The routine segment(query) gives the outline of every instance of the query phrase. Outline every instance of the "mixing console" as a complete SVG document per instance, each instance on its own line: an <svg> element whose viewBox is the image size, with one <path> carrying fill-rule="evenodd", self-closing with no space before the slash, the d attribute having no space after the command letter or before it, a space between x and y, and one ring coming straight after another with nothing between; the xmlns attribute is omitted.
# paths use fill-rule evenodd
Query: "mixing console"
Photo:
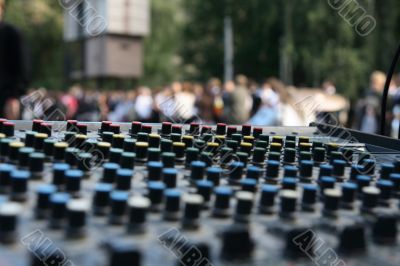
<svg viewBox="0 0 400 266"><path fill-rule="evenodd" d="M75 121L59 122L0 120L0 266L40 265L115 266L158 265L338 265L400 265L400 249L397 242L398 235L400 180L400 141L322 125L289 128L277 127L228 126L224 124L213 126L193 124L188 125L127 123L87 123Z"/></svg>

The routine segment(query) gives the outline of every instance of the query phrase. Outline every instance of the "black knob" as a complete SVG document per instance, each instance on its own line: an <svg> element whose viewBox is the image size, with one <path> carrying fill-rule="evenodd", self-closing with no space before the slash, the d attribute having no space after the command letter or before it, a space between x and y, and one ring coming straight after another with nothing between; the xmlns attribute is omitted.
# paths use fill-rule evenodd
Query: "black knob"
<svg viewBox="0 0 400 266"><path fill-rule="evenodd" d="M36 217L40 219L46 217L48 213L50 206L50 196L56 192L56 186L52 185L45 184L40 186L37 189L37 198L36 211L35 213Z"/></svg>
<svg viewBox="0 0 400 266"><path fill-rule="evenodd" d="M163 170L163 181L167 188L175 188L177 185L177 179L178 171L174 168L166 168L164 169Z"/></svg>
<svg viewBox="0 0 400 266"><path fill-rule="evenodd" d="M105 215L107 212L109 205L110 199L110 195L113 188L112 184L106 183L97 183L95 187L95 191L93 201L94 213L97 215Z"/></svg>
<svg viewBox="0 0 400 266"><path fill-rule="evenodd" d="M318 147L313 150L313 160L316 162L321 163L319 162L323 162L325 161L325 157L326 155L325 156L326 151L325 148L319 147Z"/></svg>
<svg viewBox="0 0 400 266"><path fill-rule="evenodd" d="M160 181L162 180L162 176L163 164L162 162L153 161L149 161L147 165L148 175L148 180L155 181Z"/></svg>
<svg viewBox="0 0 400 266"><path fill-rule="evenodd" d="M215 195L215 199L214 206L213 214L218 217L225 217L229 215L230 201L231 197L233 193L231 188L229 187L219 186L221 187L216 187L214 191Z"/></svg>
<svg viewBox="0 0 400 266"><path fill-rule="evenodd" d="M10 161L14 163L16 163L18 161L19 151L20 148L24 147L24 143L22 142L14 141L9 144L9 154L8 156Z"/></svg>
<svg viewBox="0 0 400 266"><path fill-rule="evenodd" d="M148 198L140 196L133 196L135 197L131 197L128 201L129 216L128 225L128 231L131 232L143 232L144 230L144 225L146 221L146 218L147 212L151 204L150 200Z"/></svg>
<svg viewBox="0 0 400 266"><path fill-rule="evenodd" d="M282 189L287 190L296 190L297 186L297 182L298 180L297 178L285 177L283 177L281 185L282 185Z"/></svg>
<svg viewBox="0 0 400 266"><path fill-rule="evenodd" d="M17 236L17 232L18 220L20 215L22 211L22 207L20 204L13 202L6 202L0 205L0 241L1 243L5 243L7 244L12 243L16 240Z"/></svg>
<svg viewBox="0 0 400 266"><path fill-rule="evenodd" d="M50 196L50 205L51 209L50 214L50 227L56 229L57 229L61 228L64 224L64 218L66 217L67 209L67 203L69 202L70 198L69 194L65 193L55 193Z"/></svg>
<svg viewBox="0 0 400 266"><path fill-rule="evenodd" d="M231 138L233 134L237 133L237 128L234 126L228 126L227 129L227 134L226 134L228 138Z"/></svg>
<svg viewBox="0 0 400 266"><path fill-rule="evenodd" d="M137 121L133 122L132 121L131 128L131 134L134 135L135 135L140 132L142 128L142 123L140 122L135 122Z"/></svg>
<svg viewBox="0 0 400 266"><path fill-rule="evenodd" d="M355 200L357 191L357 185L351 182L347 182L342 185L342 198L341 203L343 207L347 209L351 209L353 208L353 204Z"/></svg>
<svg viewBox="0 0 400 266"><path fill-rule="evenodd" d="M67 220L66 237L71 238L79 238L84 237L86 233L85 229L87 216L87 212L88 212L90 207L89 202L83 199L75 199L67 202Z"/></svg>
<svg viewBox="0 0 400 266"><path fill-rule="evenodd" d="M65 172L66 184L66 191L71 194L73 195L77 195L79 192L81 188L81 181L83 178L83 172L79 170L68 170Z"/></svg>
<svg viewBox="0 0 400 266"><path fill-rule="evenodd" d="M70 165L72 166L76 166L78 159L77 161L78 154L80 151L79 149L75 148L67 148L65 152L65 162Z"/></svg>
<svg viewBox="0 0 400 266"><path fill-rule="evenodd" d="M80 170L87 176L91 170L94 163L93 160L94 159L91 153L80 153L78 156L78 169Z"/></svg>
<svg viewBox="0 0 400 266"><path fill-rule="evenodd" d="M339 250L345 253L351 253L364 251L366 247L366 243L365 232L364 226L360 224L356 224L354 225L350 225L345 227L341 233L339 238L340 238Z"/></svg>
<svg viewBox="0 0 400 266"><path fill-rule="evenodd" d="M164 152L172 152L172 150L173 142L171 140L167 139L162 139L160 145L161 151Z"/></svg>
<svg viewBox="0 0 400 266"><path fill-rule="evenodd" d="M112 191L110 197L110 203L111 211L109 217L109 223L112 224L119 225L124 223L127 209L127 203L129 196L129 192L123 191Z"/></svg>
<svg viewBox="0 0 400 266"><path fill-rule="evenodd" d="M358 192L359 192L361 196L361 194L364 187L368 187L370 184L372 180L373 179L369 176L365 175L360 175L358 176L357 176L356 180L358 188Z"/></svg>
<svg viewBox="0 0 400 266"><path fill-rule="evenodd" d="M332 176L333 170L333 166L329 164L321 164L319 170L319 178L320 178L324 176Z"/></svg>
<svg viewBox="0 0 400 266"><path fill-rule="evenodd" d="M266 149L264 148L255 148L253 152L253 163L260 164L260 163L264 163L265 159Z"/></svg>
<svg viewBox="0 0 400 266"><path fill-rule="evenodd" d="M113 148L117 148L122 149L123 147L125 136L122 134L114 134L112 138L112 146Z"/></svg>
<svg viewBox="0 0 400 266"><path fill-rule="evenodd" d="M392 244L397 242L398 229L397 224L397 219L395 215L387 214L386 215L382 215L378 216L373 226L372 233L374 241L380 244Z"/></svg>
<svg viewBox="0 0 400 266"><path fill-rule="evenodd" d="M65 152L68 147L68 143L64 142L57 142L59 143L55 143L53 149L53 157L55 161L63 161L65 157Z"/></svg>
<svg viewBox="0 0 400 266"><path fill-rule="evenodd" d="M161 154L161 158L164 165L164 167L170 168L174 168L175 166L175 160L176 156L175 153L169 152L165 152Z"/></svg>
<svg viewBox="0 0 400 266"><path fill-rule="evenodd" d="M302 258L308 256L314 256L314 248L312 244L316 236L313 230L305 228L298 227L300 228L295 228L291 229L286 233L285 238L285 247L284 254L292 258Z"/></svg>
<svg viewBox="0 0 400 266"><path fill-rule="evenodd" d="M259 206L260 212L268 214L270 214L274 212L274 208L276 196L279 191L279 187L274 185L263 185L262 188L261 193L261 197Z"/></svg>
<svg viewBox="0 0 400 266"><path fill-rule="evenodd" d="M148 196L151 201L151 209L154 211L159 211L161 206L160 206L163 200L163 196L165 188L165 184L161 182L151 181L148 184Z"/></svg>
<svg viewBox="0 0 400 266"><path fill-rule="evenodd" d="M301 178L305 181L309 181L313 174L313 165L314 165L313 161L309 160L304 160L300 162L300 170L299 168L300 178Z"/></svg>
<svg viewBox="0 0 400 266"><path fill-rule="evenodd" d="M333 163L333 175L337 177L343 177L345 172L345 168L347 164L346 161L342 160L334 160Z"/></svg>
<svg viewBox="0 0 400 266"><path fill-rule="evenodd" d="M284 151L284 159L283 159L285 163L294 163L296 158L296 150L293 148L286 148Z"/></svg>
<svg viewBox="0 0 400 266"><path fill-rule="evenodd" d="M372 186L367 186L362 189L362 210L367 211L371 210L377 206L380 193L380 189L376 187Z"/></svg>
<svg viewBox="0 0 400 266"><path fill-rule="evenodd" d="M15 123L11 122L4 122L2 125L2 133L4 133L7 137L11 137L14 136L15 127Z"/></svg>
<svg viewBox="0 0 400 266"><path fill-rule="evenodd" d="M160 161L161 155L161 150L158 148L149 148L148 151L148 159L149 163L151 161Z"/></svg>
<svg viewBox="0 0 400 266"><path fill-rule="evenodd" d="M190 176L191 180L195 181L200 180L204 178L204 174L206 166L206 165L204 162L200 161L193 161L191 164L191 174Z"/></svg>
<svg viewBox="0 0 400 266"><path fill-rule="evenodd" d="M296 166L289 165L285 165L287 166L284 166L284 176L287 177L293 177L293 178L297 177L298 169Z"/></svg>
<svg viewBox="0 0 400 266"><path fill-rule="evenodd" d="M181 193L179 190L175 189L169 189L165 190L165 203L164 218L167 220L176 220L179 218L179 214L181 197Z"/></svg>
<svg viewBox="0 0 400 266"><path fill-rule="evenodd" d="M282 218L292 218L295 212L297 207L297 203L298 195L296 191L290 190L281 190L280 195L280 213L279 213Z"/></svg>
<svg viewBox="0 0 400 266"><path fill-rule="evenodd" d="M200 131L200 129L199 131L200 125L197 123L192 123L190 124L189 133L192 135L198 135Z"/></svg>
<svg viewBox="0 0 400 266"><path fill-rule="evenodd" d="M216 134L219 135L225 135L226 133L226 129L227 125L223 123L218 123L216 129Z"/></svg>
<svg viewBox="0 0 400 266"><path fill-rule="evenodd" d="M197 194L186 194L183 199L185 207L184 208L184 214L182 222L184 228L197 228L199 225L200 212L202 208L203 204L204 201L202 196Z"/></svg>
<svg viewBox="0 0 400 266"><path fill-rule="evenodd" d="M266 178L268 179L272 178L273 179L278 177L279 175L279 171L280 165L279 161L273 161L269 160L267 163L266 174Z"/></svg>
<svg viewBox="0 0 400 266"><path fill-rule="evenodd" d="M239 222L248 222L252 209L254 200L254 193L246 191L238 191L235 196L237 203L236 207L235 220Z"/></svg>
<svg viewBox="0 0 400 266"><path fill-rule="evenodd" d="M392 181L388 180L381 179L376 182L377 189L378 187L380 191L380 193L379 198L381 202L386 202L390 199L392 198L392 194L394 185Z"/></svg>
<svg viewBox="0 0 400 266"><path fill-rule="evenodd" d="M197 161L199 157L199 149L191 147L186 149L186 159L185 164L186 166L190 166L193 161Z"/></svg>
<svg viewBox="0 0 400 266"><path fill-rule="evenodd" d="M10 164L0 164L0 193L4 193L4 194L9 192L11 183L11 172L15 170L15 166Z"/></svg>
<svg viewBox="0 0 400 266"><path fill-rule="evenodd" d="M53 135L52 134L52 125L48 123L44 122L42 123L41 123L40 127L40 131L38 132L43 133L44 133L48 135L49 136Z"/></svg>
<svg viewBox="0 0 400 266"><path fill-rule="evenodd" d="M395 168L394 164L390 163L382 163L381 166L380 175L381 179L389 179L391 174L394 172Z"/></svg>
<svg viewBox="0 0 400 266"><path fill-rule="evenodd" d="M102 133L109 131L108 132L110 131L110 125L113 123L110 121L102 121L100 131ZM71 130L66 129L69 131Z"/></svg>
<svg viewBox="0 0 400 266"><path fill-rule="evenodd" d="M217 167L211 167L207 169L207 180L212 181L214 186L219 186L221 177L223 172L223 170L221 168Z"/></svg>
<svg viewBox="0 0 400 266"><path fill-rule="evenodd" d="M30 180L31 175L29 171L17 170L15 170L11 172L11 199L15 201L25 201L27 198L28 184L29 178Z"/></svg>
<svg viewBox="0 0 400 266"><path fill-rule="evenodd" d="M250 192L255 193L257 189L257 179L247 178L240 181L240 183L241 187L243 191L247 191Z"/></svg>
<svg viewBox="0 0 400 266"><path fill-rule="evenodd" d="M27 133L26 131L25 138L25 146L28 147L33 147L34 143L34 136L39 132L29 131Z"/></svg>
<svg viewBox="0 0 400 266"><path fill-rule="evenodd" d="M222 237L222 257L226 260L234 260L239 258L242 259L249 259L251 256L255 245L252 239L248 228L244 226L233 226L223 232Z"/></svg>
<svg viewBox="0 0 400 266"><path fill-rule="evenodd" d="M148 143L144 142L136 142L136 157L138 161L145 161L147 157Z"/></svg>
<svg viewBox="0 0 400 266"><path fill-rule="evenodd" d="M115 163L119 164L120 162L123 151L122 149L115 148L111 148L109 154L109 162Z"/></svg>
<svg viewBox="0 0 400 266"><path fill-rule="evenodd" d="M36 153L31 153L29 156L29 170L32 174L32 177L36 178L40 178L42 177L42 173L44 169L44 167L45 155L42 153L38 153L34 152Z"/></svg>
<svg viewBox="0 0 400 266"><path fill-rule="evenodd" d="M230 173L229 176L229 180L234 182L238 182L242 179L243 175L244 164L241 162L233 162L229 165L229 169Z"/></svg>
<svg viewBox="0 0 400 266"><path fill-rule="evenodd" d="M193 146L194 140L193 136L189 135L186 135L182 137L182 141L185 145L185 147L191 147Z"/></svg>
<svg viewBox="0 0 400 266"><path fill-rule="evenodd" d="M302 152L304 151L300 152L299 157L298 161L299 160L300 161L308 160L312 160L312 153L310 152Z"/></svg>
<svg viewBox="0 0 400 266"><path fill-rule="evenodd" d="M149 146L149 147L154 148L159 148L161 139L160 135L156 134L149 134L148 138Z"/></svg>
<svg viewBox="0 0 400 266"><path fill-rule="evenodd" d="M114 183L117 171L120 167L119 166L117 163L105 163L103 166L103 172L102 181L106 183Z"/></svg>
<svg viewBox="0 0 400 266"><path fill-rule="evenodd" d="M324 209L323 211L325 215L335 217L336 215L336 213L339 207L341 196L342 198L342 194L340 190L336 189L325 189L323 199L324 197Z"/></svg>
<svg viewBox="0 0 400 266"><path fill-rule="evenodd" d="M64 163L57 163L53 165L53 184L57 186L60 186L65 184L65 172L70 169L70 166L68 164Z"/></svg>
<svg viewBox="0 0 400 266"><path fill-rule="evenodd" d="M172 128L172 123L168 122L163 122L162 125L161 130L161 134L166 136L171 134Z"/></svg>
<svg viewBox="0 0 400 266"><path fill-rule="evenodd" d="M136 154L131 152L124 152L121 154L120 163L121 168L132 169L134 168L134 166Z"/></svg>
<svg viewBox="0 0 400 266"><path fill-rule="evenodd" d="M314 211L314 206L316 202L318 187L317 185L311 184L307 184L303 186L302 205L302 209L306 211Z"/></svg>
<svg viewBox="0 0 400 266"><path fill-rule="evenodd" d="M322 176L319 181L321 190L321 194L323 195L324 190L327 189L332 189L335 187L336 179L334 177L326 176Z"/></svg>
<svg viewBox="0 0 400 266"><path fill-rule="evenodd" d="M247 169L247 173L246 178L249 179L254 179L256 182L261 178L262 174L262 169L256 166L249 166Z"/></svg>
<svg viewBox="0 0 400 266"><path fill-rule="evenodd" d="M129 191L131 188L131 184L133 176L133 170L127 169L119 169L117 170L116 179L116 189L122 191Z"/></svg>
<svg viewBox="0 0 400 266"><path fill-rule="evenodd" d="M129 138L125 138L124 141L123 146L123 150L126 152L135 152L135 148L136 140L134 139Z"/></svg>
<svg viewBox="0 0 400 266"><path fill-rule="evenodd" d="M123 243L118 243L114 243L108 244L108 248L110 255L110 260L108 265L111 266L140 266L141 264L141 254L139 250L134 246Z"/></svg>
<svg viewBox="0 0 400 266"><path fill-rule="evenodd" d="M210 200L213 188L214 187L213 182L206 180L201 180L196 182L197 192L197 194L201 195L203 198L205 204L207 204Z"/></svg>
<svg viewBox="0 0 400 266"><path fill-rule="evenodd" d="M144 132L141 132L137 134L137 142L143 142L148 143L149 139L149 134L148 134Z"/></svg>

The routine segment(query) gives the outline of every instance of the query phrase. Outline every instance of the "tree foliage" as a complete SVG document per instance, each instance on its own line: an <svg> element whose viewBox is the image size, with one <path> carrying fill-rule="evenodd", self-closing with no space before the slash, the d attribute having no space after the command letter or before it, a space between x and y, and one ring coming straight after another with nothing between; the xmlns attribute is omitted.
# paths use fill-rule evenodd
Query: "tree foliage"
<svg viewBox="0 0 400 266"><path fill-rule="evenodd" d="M222 79L224 57L223 28L225 15L230 14L233 19L235 55L234 67L236 73L243 73L258 81L270 76L280 77L289 83L301 86L318 86L326 79L335 81L340 92L350 97L357 97L361 90L367 86L370 72L376 69L383 70L387 69L400 36L397 27L400 22L400 2L396 0L358 0L354 2L359 4L376 19L377 25L373 32L365 37L359 36L353 27L340 16L338 11L329 6L328 1L302 0L226 0L214 1L192 0L151 0L152 8L152 33L145 41L145 76L138 82L152 86L159 86L170 82L175 79L191 79L202 81L214 76ZM51 0L10 0L6 19L20 28L24 34L29 45L31 53L33 85L59 89L63 83L63 48L62 35L63 25L62 10L57 1Z"/></svg>

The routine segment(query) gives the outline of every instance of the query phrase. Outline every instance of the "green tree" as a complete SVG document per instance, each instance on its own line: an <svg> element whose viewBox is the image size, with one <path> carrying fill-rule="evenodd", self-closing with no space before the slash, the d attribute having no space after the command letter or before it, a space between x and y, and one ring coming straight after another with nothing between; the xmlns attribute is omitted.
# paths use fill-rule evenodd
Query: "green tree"
<svg viewBox="0 0 400 266"><path fill-rule="evenodd" d="M182 62L179 52L182 42L181 43L182 28L184 21L181 6L181 0L151 0L151 14L152 18L151 27L151 35L145 40L144 71L145 75L140 81L141 84L153 86L160 86L170 82L176 79L182 79L180 68Z"/></svg>
<svg viewBox="0 0 400 266"><path fill-rule="evenodd" d="M37 88L41 86L54 89L61 89L63 82L63 23L62 10L57 1L51 0L36 0L32 1L20 0L9 1L5 18L7 22L11 23L17 26L23 34L29 54L30 76L32 81L31 85Z"/></svg>

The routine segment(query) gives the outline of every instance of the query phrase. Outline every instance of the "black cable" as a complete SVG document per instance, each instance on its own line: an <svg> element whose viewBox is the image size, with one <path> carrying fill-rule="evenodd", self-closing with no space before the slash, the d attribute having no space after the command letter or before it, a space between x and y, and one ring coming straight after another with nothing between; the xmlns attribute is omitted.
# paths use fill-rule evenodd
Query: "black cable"
<svg viewBox="0 0 400 266"><path fill-rule="evenodd" d="M399 46L394 57L388 73L383 93L381 105L381 114L380 129L380 133L381 135L385 135L386 121L386 112L388 95L391 81L396 68L396 66L399 60L400 56L400 44ZM400 128L399 130L399 135L400 133ZM400 139L400 134L399 137Z"/></svg>

